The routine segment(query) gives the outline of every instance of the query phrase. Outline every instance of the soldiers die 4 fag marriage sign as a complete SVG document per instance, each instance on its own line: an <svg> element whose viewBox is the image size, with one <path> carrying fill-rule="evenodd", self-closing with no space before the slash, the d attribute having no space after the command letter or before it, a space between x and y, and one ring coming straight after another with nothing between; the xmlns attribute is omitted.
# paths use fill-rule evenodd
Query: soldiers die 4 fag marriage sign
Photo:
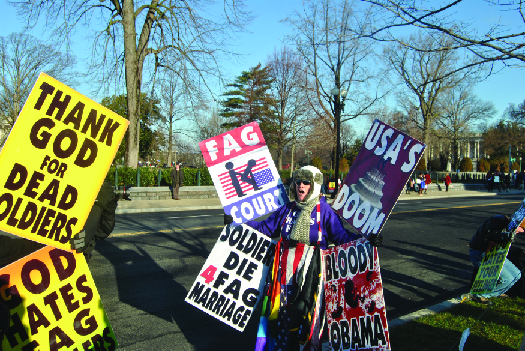
<svg viewBox="0 0 525 351"><path fill-rule="evenodd" d="M129 123L123 118L49 76L41 73L0 154L0 229L25 238L63 249L70 249L69 239L82 229L104 179Z"/></svg>

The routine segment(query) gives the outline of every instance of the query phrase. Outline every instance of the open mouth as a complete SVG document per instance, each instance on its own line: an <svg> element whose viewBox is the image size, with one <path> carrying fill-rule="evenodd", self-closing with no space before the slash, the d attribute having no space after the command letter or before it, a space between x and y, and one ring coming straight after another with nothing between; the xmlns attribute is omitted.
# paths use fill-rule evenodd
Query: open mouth
<svg viewBox="0 0 525 351"><path fill-rule="evenodd" d="M300 189L298 190L299 194L306 194L306 192L302 189Z"/></svg>

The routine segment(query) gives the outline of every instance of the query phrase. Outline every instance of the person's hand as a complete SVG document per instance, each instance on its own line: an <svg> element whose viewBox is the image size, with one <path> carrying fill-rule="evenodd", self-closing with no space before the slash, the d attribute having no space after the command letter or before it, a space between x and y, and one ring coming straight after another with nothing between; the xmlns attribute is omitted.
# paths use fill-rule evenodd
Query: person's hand
<svg viewBox="0 0 525 351"><path fill-rule="evenodd" d="M77 234L70 240L71 248L71 249L76 250L77 253L83 252L85 248L86 244L85 243L85 231L81 231L81 232Z"/></svg>
<svg viewBox="0 0 525 351"><path fill-rule="evenodd" d="M224 214L224 225L228 225L232 223L233 223L234 219L233 221L233 216L229 215L225 213Z"/></svg>
<svg viewBox="0 0 525 351"><path fill-rule="evenodd" d="M518 226L515 232L516 234L519 233L523 233L525 231L524 228L523 228L520 226Z"/></svg>
<svg viewBox="0 0 525 351"><path fill-rule="evenodd" d="M372 246L377 247L381 247L382 245L383 238L382 234L373 234L368 237L368 240Z"/></svg>

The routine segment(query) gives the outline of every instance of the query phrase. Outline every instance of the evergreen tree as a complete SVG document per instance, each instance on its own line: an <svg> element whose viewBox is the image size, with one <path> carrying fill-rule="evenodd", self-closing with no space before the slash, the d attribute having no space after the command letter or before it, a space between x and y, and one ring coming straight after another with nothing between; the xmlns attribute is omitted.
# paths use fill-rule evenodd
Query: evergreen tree
<svg viewBox="0 0 525 351"><path fill-rule="evenodd" d="M272 139L272 129L268 122L273 116L270 107L274 102L269 93L271 88L272 80L269 75L268 68L259 64L247 71L243 71L241 75L236 78L234 83L228 85L231 89L222 95L227 98L222 102L223 108L221 114L227 121L224 126L230 129L244 125L251 122L258 122L264 135L267 144L270 144Z"/></svg>

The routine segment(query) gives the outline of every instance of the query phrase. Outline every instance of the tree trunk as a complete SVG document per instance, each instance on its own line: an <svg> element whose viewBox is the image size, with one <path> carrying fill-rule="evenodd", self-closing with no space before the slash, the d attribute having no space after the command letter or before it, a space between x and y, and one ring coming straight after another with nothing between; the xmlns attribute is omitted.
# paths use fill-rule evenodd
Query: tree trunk
<svg viewBox="0 0 525 351"><path fill-rule="evenodd" d="M423 124L423 140L422 140L424 144L429 145L430 141L431 125L431 115L430 117L426 111L423 116L424 119ZM425 150L424 155L424 162L425 170L427 169L428 161L428 150L427 152L428 146Z"/></svg>
<svg viewBox="0 0 525 351"><path fill-rule="evenodd" d="M173 140L173 114L174 104L172 100L170 98L170 109L168 119L169 126L168 145L168 166L172 168L172 160Z"/></svg>
<svg viewBox="0 0 525 351"><path fill-rule="evenodd" d="M138 68L138 57L136 47L135 15L133 1L123 1L122 17L124 36L125 58L125 69L127 100L127 113L130 123L125 136L126 143L125 148L125 166L137 168L138 163L139 142L140 130L140 82Z"/></svg>
<svg viewBox="0 0 525 351"><path fill-rule="evenodd" d="M294 158L296 143L296 117L294 116L293 124L292 129L292 146L291 155L290 172L291 170L290 177L294 176L293 175L294 165Z"/></svg>

